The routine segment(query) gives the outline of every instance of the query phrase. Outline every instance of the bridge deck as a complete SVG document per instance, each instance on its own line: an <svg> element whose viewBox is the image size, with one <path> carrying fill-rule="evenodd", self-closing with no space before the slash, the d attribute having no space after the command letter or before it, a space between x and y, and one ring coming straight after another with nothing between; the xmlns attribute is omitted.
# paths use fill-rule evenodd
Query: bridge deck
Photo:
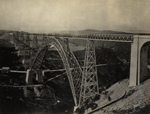
<svg viewBox="0 0 150 114"><path fill-rule="evenodd" d="M133 42L134 37L133 36L132 34L97 34L83 35L77 35L63 34L25 34L22 36L29 36L29 35L33 37L33 36L37 36L50 37L54 37L65 38L74 39L78 39L87 40L87 39L91 40L95 40L108 41L123 42ZM42 40L41 38L40 40Z"/></svg>

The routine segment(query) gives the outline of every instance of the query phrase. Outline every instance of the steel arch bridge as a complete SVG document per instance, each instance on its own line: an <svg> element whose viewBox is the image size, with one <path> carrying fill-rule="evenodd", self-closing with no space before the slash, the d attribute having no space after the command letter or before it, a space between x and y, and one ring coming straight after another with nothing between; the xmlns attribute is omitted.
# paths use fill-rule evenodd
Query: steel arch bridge
<svg viewBox="0 0 150 114"><path fill-rule="evenodd" d="M87 46L89 47L87 52L90 50L90 54L88 57L88 53L85 55L87 55L85 59L86 61L86 65L88 65L88 67L84 67L83 70L84 70L82 73L82 70L76 58L69 48L68 39L65 38L64 40L61 39L57 36L43 36L42 42L42 46L39 47L35 49L32 49L30 45L26 40L29 40L29 35L26 35L24 38L24 35L20 34L14 34L14 40L18 43L24 46L24 47L28 47L29 50L31 54L32 54L30 59L31 61L31 63L28 70L27 71L26 81L28 84L33 83L32 80L32 75L36 72L39 82L43 82L43 81L40 69L41 66L45 55L49 48L54 47L56 48L59 54L60 55L64 65L70 85L73 96L74 102L75 102L75 106L80 107L81 107L86 100L91 97L93 98L97 95L95 94L99 94L97 74L96 63L95 57L95 48L93 44L89 42ZM88 74L88 75L89 76L85 76L85 74ZM34 40L36 40L36 37L34 37ZM90 73L89 75L88 73L92 71L92 73Z"/></svg>
<svg viewBox="0 0 150 114"><path fill-rule="evenodd" d="M76 106L80 107L87 99L91 97L94 98L95 95L98 94L98 84L96 64L95 50L93 40L106 41L123 42L127 42L131 43L131 49L130 70L130 79L129 86L134 86L140 84L140 77L145 74L141 74L146 71L143 69L148 67L147 66L147 62L141 60L147 55L148 46L150 46L146 43L150 43L150 36L148 35L144 35L122 34L103 34L81 35L72 35L50 34L46 35L40 34L22 34L18 33L13 35L12 42L15 42L15 44L21 44L27 52L25 53L28 55L32 54L31 55L30 61L31 60L30 68L27 72L27 78L26 82L30 82L30 79L33 72L36 72L40 77L40 67L42 63L45 54L49 47L53 46L56 48L60 55L64 64L67 74L72 92L74 100ZM70 51L67 39L69 38L74 39L82 39L87 40L85 58L83 72L78 62L72 52ZM37 45L37 37L35 37L41 35L43 36L43 42L42 46ZM33 41L35 44L35 48L32 48L30 42L30 35L34 35ZM62 40L61 38L65 39L67 40ZM42 79L38 79L41 80L42 83Z"/></svg>

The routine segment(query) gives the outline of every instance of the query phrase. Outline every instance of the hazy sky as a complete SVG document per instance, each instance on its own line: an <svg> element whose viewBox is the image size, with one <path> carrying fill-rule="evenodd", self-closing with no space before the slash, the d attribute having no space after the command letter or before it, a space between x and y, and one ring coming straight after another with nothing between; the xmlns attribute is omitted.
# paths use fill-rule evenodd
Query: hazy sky
<svg viewBox="0 0 150 114"><path fill-rule="evenodd" d="M118 30L122 31L127 30L137 30L150 31L150 0L0 0L0 29L11 30L16 30L32 32L49 32L67 30L80 30L87 29L108 30Z"/></svg>

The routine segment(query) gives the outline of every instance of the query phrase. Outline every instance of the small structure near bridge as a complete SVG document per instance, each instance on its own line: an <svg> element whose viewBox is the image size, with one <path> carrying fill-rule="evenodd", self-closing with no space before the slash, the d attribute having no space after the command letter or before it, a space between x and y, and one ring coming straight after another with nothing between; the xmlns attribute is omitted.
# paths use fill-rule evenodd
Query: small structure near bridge
<svg viewBox="0 0 150 114"><path fill-rule="evenodd" d="M2 68L1 72L5 74L8 73L6 74L10 73L10 67L2 67Z"/></svg>

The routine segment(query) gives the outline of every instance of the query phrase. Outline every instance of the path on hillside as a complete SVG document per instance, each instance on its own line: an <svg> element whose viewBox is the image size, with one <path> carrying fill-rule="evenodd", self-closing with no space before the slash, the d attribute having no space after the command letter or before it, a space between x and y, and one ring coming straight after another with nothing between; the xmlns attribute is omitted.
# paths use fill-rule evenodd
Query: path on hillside
<svg viewBox="0 0 150 114"><path fill-rule="evenodd" d="M120 82L120 85L126 90L126 94L125 97L124 97L118 101L108 106L103 108L103 109L98 111L92 114L120 114L131 113L131 114L139 111L145 107L150 105L150 93L149 89L150 85L150 79L149 79L140 85L135 87L128 87L129 80L128 79L124 79L124 80ZM111 87L110 88L111 90Z"/></svg>
<svg viewBox="0 0 150 114"><path fill-rule="evenodd" d="M121 84L117 83L115 84L108 89L106 90L108 91L107 95L103 95L101 94L100 100L96 101L96 104L98 104L98 106L95 110L91 110L91 108L90 108L84 112L86 113L84 114L89 114L94 113L95 114L99 114L99 110L105 107L110 105L119 100L125 96L126 92L120 85ZM109 102L108 97L109 95L111 99Z"/></svg>

